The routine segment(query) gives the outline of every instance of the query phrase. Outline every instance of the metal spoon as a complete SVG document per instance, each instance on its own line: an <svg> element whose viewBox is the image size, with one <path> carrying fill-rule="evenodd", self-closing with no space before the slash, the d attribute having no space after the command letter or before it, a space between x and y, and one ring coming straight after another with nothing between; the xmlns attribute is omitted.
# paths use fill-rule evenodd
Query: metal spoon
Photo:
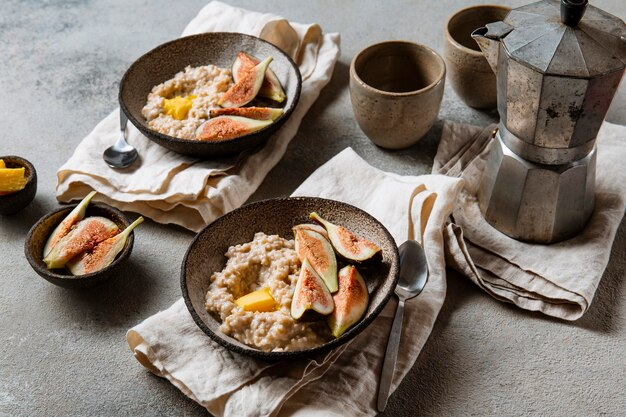
<svg viewBox="0 0 626 417"><path fill-rule="evenodd" d="M399 247L400 259L400 277L395 292L399 300L387 345L384 363L382 369L377 402L377 408L379 412L383 412L387 404L392 378L394 374L402 328L405 301L420 294L425 286L428 279L428 266L424 250L419 243L413 240L408 240Z"/></svg>
<svg viewBox="0 0 626 417"><path fill-rule="evenodd" d="M136 159L138 155L137 150L126 142L125 138L128 119L126 115L122 109L119 110L120 116L120 137L116 143L104 151L103 156L104 161L112 168L120 169L130 166Z"/></svg>

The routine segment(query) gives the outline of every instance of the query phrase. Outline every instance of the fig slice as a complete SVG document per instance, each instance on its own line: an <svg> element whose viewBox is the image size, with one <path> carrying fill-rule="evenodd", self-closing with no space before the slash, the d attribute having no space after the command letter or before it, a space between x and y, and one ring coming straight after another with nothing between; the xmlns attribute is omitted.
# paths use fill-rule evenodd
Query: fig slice
<svg viewBox="0 0 626 417"><path fill-rule="evenodd" d="M219 105L223 107L241 107L253 100L257 95L263 82L264 77L269 64L273 58L270 56L252 68L227 91L223 94L218 102Z"/></svg>
<svg viewBox="0 0 626 417"><path fill-rule="evenodd" d="M310 230L318 233L325 237L327 240L328 238L328 234L325 228L317 224L311 223L302 223L304 224L299 224L293 227L292 229L294 233L294 237L295 235L297 230Z"/></svg>
<svg viewBox="0 0 626 417"><path fill-rule="evenodd" d="M96 193L96 191L92 191L83 198L79 203L62 221L54 230L48 238L43 250L43 257L46 257L54 247L70 230L72 226L83 219L88 205L93 197Z"/></svg>
<svg viewBox="0 0 626 417"><path fill-rule="evenodd" d="M364 239L360 239L353 233L343 226L336 225L322 218L316 212L310 213L310 218L322 224L326 229L331 243L340 256L350 261L361 263L382 256L382 252L380 248L371 241Z"/></svg>
<svg viewBox="0 0 626 417"><path fill-rule="evenodd" d="M280 103L285 100L286 96L282 86L275 73L268 67L262 84L258 94L260 97L264 97ZM251 69L259 63L259 59L242 51L238 53L232 67L232 73L235 83L247 73Z"/></svg>
<svg viewBox="0 0 626 417"><path fill-rule="evenodd" d="M92 217L88 217L80 221L60 240L43 260L49 269L63 268L72 258L86 251L90 251L99 243L119 233L119 227L112 221L106 218L97 216Z"/></svg>
<svg viewBox="0 0 626 417"><path fill-rule="evenodd" d="M228 115L240 116L257 120L275 120L283 114L283 110L278 108L262 107L237 107L233 108L216 108L209 111L210 118L214 118L219 116Z"/></svg>
<svg viewBox="0 0 626 417"><path fill-rule="evenodd" d="M273 123L271 120L258 120L237 116L220 116L208 120L200 125L196 131L196 140L211 141L230 139L245 135L259 130Z"/></svg>
<svg viewBox="0 0 626 417"><path fill-rule="evenodd" d="M130 234L136 226L145 220L141 216L120 233L105 240L100 242L90 251L84 252L70 261L66 265L72 274L77 276L92 273L100 270L110 265L122 250Z"/></svg>
<svg viewBox="0 0 626 417"><path fill-rule="evenodd" d="M339 287L337 293L333 294L334 309L330 316L328 316L327 321L333 335L337 338L361 319L365 313L369 304L369 295L366 284L363 278L354 265L348 265L340 270L338 276Z"/></svg>
<svg viewBox="0 0 626 417"><path fill-rule="evenodd" d="M323 235L311 230L300 229L295 231L295 250L302 263L306 259L312 267L323 280L330 293L336 292L338 287L337 278L337 263L334 251L330 243Z"/></svg>
<svg viewBox="0 0 626 417"><path fill-rule="evenodd" d="M312 311L324 315L332 313L334 306L332 296L321 277L315 271L310 264L307 259L304 259L298 279L295 288L291 304L291 316L295 319L301 319L307 312Z"/></svg>

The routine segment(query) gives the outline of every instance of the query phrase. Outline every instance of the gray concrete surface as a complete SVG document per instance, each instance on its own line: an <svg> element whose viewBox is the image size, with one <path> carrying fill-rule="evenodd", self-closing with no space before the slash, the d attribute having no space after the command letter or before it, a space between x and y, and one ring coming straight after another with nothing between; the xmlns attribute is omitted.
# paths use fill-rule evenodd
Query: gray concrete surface
<svg viewBox="0 0 626 417"><path fill-rule="evenodd" d="M98 288L68 291L43 281L30 268L22 253L26 232L40 216L59 206L54 197L55 173L78 143L116 104L118 80L130 63L145 51L177 36L206 0L164 1L3 0L0 15L0 154L18 154L34 162L39 174L39 191L35 201L20 214L0 220L0 416L105 416L206 415L205 411L165 381L146 372L131 355L124 338L126 330L148 316L171 305L179 296L179 265L193 234L181 229L146 222L137 237L135 248L124 274ZM508 415L567 416L614 416L626 414L626 310L624 276L626 272L626 222L622 222L611 255L610 262L589 312L576 323L567 323L524 311L491 299L464 278L450 272L447 298L429 341L407 378L392 397L385 416ZM440 122L421 143L405 151L387 152L373 146L358 128L351 113L347 85L349 59L367 44L389 39L407 39L421 42L443 51L442 28L447 16L457 9L473 3L459 0L431 1L267 1L239 0L232 3L256 10L279 13L296 21L320 23L325 30L342 33L342 54L332 80L304 120L300 130L280 164L270 173L251 200L287 195L317 167L348 145L377 167L403 174L429 173L441 129ZM483 125L496 119L496 115L466 108L447 85L440 118ZM626 125L626 88L623 84L607 120ZM626 3L622 0L594 0L594 4L625 18ZM503 1L510 6L523 5L527 0Z"/></svg>

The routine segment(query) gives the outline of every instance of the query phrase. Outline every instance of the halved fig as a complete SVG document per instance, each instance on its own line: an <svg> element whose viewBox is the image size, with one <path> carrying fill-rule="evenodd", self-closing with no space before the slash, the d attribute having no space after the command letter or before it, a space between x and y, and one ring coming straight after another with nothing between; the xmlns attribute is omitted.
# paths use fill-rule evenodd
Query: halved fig
<svg viewBox="0 0 626 417"><path fill-rule="evenodd" d="M297 230L310 230L318 233L325 237L327 240L328 238L328 234L325 228L317 224L311 223L302 223L304 224L299 224L293 227L292 229L294 233L294 237L295 235Z"/></svg>
<svg viewBox="0 0 626 417"><path fill-rule="evenodd" d="M337 338L361 319L365 313L369 304L369 296L366 284L363 278L358 271L353 265L348 265L340 270L338 275L339 287L338 291L333 295L334 309L327 321L333 335Z"/></svg>
<svg viewBox="0 0 626 417"><path fill-rule="evenodd" d="M283 110L278 108L262 107L237 107L233 108L222 108L210 109L209 114L210 118L226 115L231 115L245 117L257 120L275 120L283 114Z"/></svg>
<svg viewBox="0 0 626 417"><path fill-rule="evenodd" d="M360 239L353 233L344 227L332 223L322 218L316 212L310 213L310 218L322 224L326 229L328 233L329 239L338 254L347 260L359 263L371 260L373 258L382 256L382 252L380 248L371 241L364 239Z"/></svg>
<svg viewBox="0 0 626 417"><path fill-rule="evenodd" d="M258 94L260 97L264 97L278 102L282 102L285 100L286 96L280 82L272 69L268 67L262 84ZM251 69L259 63L259 59L243 51L238 53L232 67L232 72L235 83L247 73Z"/></svg>
<svg viewBox="0 0 626 417"><path fill-rule="evenodd" d="M119 233L119 228L114 222L106 218L97 216L85 218L79 222L60 240L43 260L49 269L62 268L74 257L86 251L90 251L99 243Z"/></svg>
<svg viewBox="0 0 626 417"><path fill-rule="evenodd" d="M314 231L301 229L295 231L295 250L302 263L306 258L312 267L324 281L329 291L333 293L337 291L337 262L335 254L331 244L324 236Z"/></svg>
<svg viewBox="0 0 626 417"><path fill-rule="evenodd" d="M76 257L66 264L71 273L76 276L83 275L101 270L110 265L122 250L128 237L134 228L144 220L141 216L120 233L116 235L98 243L91 251L84 252Z"/></svg>
<svg viewBox="0 0 626 417"><path fill-rule="evenodd" d="M96 191L92 191L86 196L80 202L63 220L54 230L48 238L43 250L43 257L46 257L54 247L70 230L72 226L84 218L88 204L96 193Z"/></svg>
<svg viewBox="0 0 626 417"><path fill-rule="evenodd" d="M263 82L264 76L269 64L272 61L273 57L268 57L251 69L237 82L227 91L223 94L218 102L219 105L223 107L241 107L253 100L257 95Z"/></svg>
<svg viewBox="0 0 626 417"><path fill-rule="evenodd" d="M307 312L312 311L324 315L331 314L334 308L332 296L321 277L315 271L310 264L307 259L304 259L300 273L295 288L291 304L291 316L295 319L301 319Z"/></svg>
<svg viewBox="0 0 626 417"><path fill-rule="evenodd" d="M208 120L200 125L196 131L196 140L203 140L207 141L231 139L257 131L273 123L271 120L258 120L237 116L220 116Z"/></svg>

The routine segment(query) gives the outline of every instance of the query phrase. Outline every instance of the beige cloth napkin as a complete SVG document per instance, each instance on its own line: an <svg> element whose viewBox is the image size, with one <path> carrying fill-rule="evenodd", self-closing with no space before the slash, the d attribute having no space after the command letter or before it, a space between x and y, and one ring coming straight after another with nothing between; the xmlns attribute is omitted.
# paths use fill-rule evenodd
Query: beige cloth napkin
<svg viewBox="0 0 626 417"><path fill-rule="evenodd" d="M196 326L181 299L166 311L159 312L130 330L127 335L129 344L138 360L156 375L166 378L184 393L217 416L367 416L375 414L376 392L388 335L397 301L393 297L379 317L362 333L351 342L321 357L276 363L266 363L233 353L216 344ZM400 245L409 236L423 242L430 270L429 280L422 294L406 303L402 340L392 390L396 387L414 363L430 332L446 294L443 229L462 187L462 180L442 175L404 176L383 172L368 165L349 147L318 169L295 191L294 195L332 198L360 207L381 221Z"/></svg>
<svg viewBox="0 0 626 417"><path fill-rule="evenodd" d="M626 170L623 165L626 158L626 127L605 122L598 135L598 145L595 210L587 226L580 235L559 243L544 245L519 242L504 235L489 225L481 215L475 195L492 141L490 134L494 127L483 128L446 122L432 172L465 178L465 187L459 196L459 202L453 213L453 221L445 228L446 246L446 260L448 265L464 274L496 299L513 303L522 308L569 320L575 320L581 317L589 307L609 259L610 251L616 231L623 217L626 204Z"/></svg>
<svg viewBox="0 0 626 417"><path fill-rule="evenodd" d="M240 32L261 37L275 44L289 54L299 66L303 80L300 100L290 118L262 149L255 153L238 158L224 158L219 160L203 161L174 153L150 141L129 123L127 140L140 151L140 163L127 170L122 171L109 169L102 159L102 152L117 140L119 133L119 112L115 110L99 123L89 135L82 140L71 157L58 171L57 199L64 202L81 198L93 189L100 193L93 199L105 202L126 211L134 211L161 223L175 223L196 232L221 215L243 204L256 189L269 171L283 156L287 146L296 133L302 119L332 75L334 66L339 56L339 34L323 34L318 24L305 25L291 22L274 15L257 13L237 8L218 2L211 2L190 22L183 32L183 36L206 32Z"/></svg>

